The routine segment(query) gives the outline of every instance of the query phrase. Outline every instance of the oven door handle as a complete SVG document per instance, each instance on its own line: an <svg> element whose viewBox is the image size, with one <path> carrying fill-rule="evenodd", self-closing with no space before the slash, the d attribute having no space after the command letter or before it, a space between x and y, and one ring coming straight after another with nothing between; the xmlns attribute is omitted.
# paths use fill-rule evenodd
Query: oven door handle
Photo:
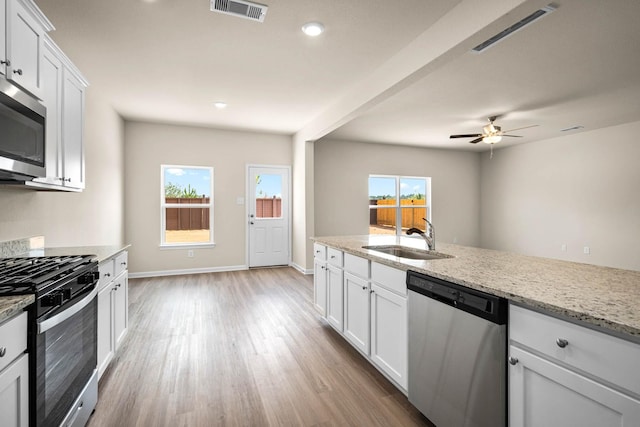
<svg viewBox="0 0 640 427"><path fill-rule="evenodd" d="M52 317L43 321L37 322L37 333L41 334L63 322L80 311L90 304L96 296L98 292L98 287L96 286L89 294L80 301L67 309Z"/></svg>

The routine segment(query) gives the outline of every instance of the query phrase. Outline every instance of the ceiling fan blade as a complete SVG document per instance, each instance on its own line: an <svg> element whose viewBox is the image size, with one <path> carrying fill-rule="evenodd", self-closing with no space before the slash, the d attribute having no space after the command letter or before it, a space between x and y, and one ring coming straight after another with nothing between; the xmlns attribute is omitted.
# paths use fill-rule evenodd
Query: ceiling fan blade
<svg viewBox="0 0 640 427"><path fill-rule="evenodd" d="M519 130L535 127L540 126L536 124L537 125L531 125L523 127L513 129L505 130L504 133L506 133Z"/></svg>
<svg viewBox="0 0 640 427"><path fill-rule="evenodd" d="M516 135L500 135L503 137L522 137L524 136Z"/></svg>
<svg viewBox="0 0 640 427"><path fill-rule="evenodd" d="M465 138L478 137L483 135L481 134L459 134L457 135L451 135L450 138Z"/></svg>
<svg viewBox="0 0 640 427"><path fill-rule="evenodd" d="M474 144L475 144L483 140L483 137L482 137L475 139L471 141L468 142Z"/></svg>

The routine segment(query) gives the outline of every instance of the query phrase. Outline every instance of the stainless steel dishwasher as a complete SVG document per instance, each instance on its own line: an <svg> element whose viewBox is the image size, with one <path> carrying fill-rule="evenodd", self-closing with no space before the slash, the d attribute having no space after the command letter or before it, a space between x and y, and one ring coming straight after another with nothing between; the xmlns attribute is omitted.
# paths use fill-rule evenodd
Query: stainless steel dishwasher
<svg viewBox="0 0 640 427"><path fill-rule="evenodd" d="M501 427L507 424L506 394L507 382L506 350L507 344L507 300L412 271L407 271L408 299L408 395L410 402L438 427Z"/></svg>

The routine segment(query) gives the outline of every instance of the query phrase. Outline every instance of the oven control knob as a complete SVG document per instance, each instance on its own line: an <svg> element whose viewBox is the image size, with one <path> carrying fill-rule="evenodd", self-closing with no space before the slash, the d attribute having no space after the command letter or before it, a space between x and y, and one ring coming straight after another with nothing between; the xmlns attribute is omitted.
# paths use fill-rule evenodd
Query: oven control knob
<svg viewBox="0 0 640 427"><path fill-rule="evenodd" d="M52 293L48 295L43 296L41 300L41 306L44 307L52 307L61 305L64 301L64 296L62 291L58 291Z"/></svg>

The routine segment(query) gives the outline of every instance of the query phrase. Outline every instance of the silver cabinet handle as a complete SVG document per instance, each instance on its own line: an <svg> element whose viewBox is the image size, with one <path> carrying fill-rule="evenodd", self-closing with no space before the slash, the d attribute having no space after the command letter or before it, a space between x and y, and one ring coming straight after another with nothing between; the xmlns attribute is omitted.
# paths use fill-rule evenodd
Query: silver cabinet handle
<svg viewBox="0 0 640 427"><path fill-rule="evenodd" d="M7 59L8 60L1 60L0 63L2 65L10 66L11 65L11 61Z"/></svg>
<svg viewBox="0 0 640 427"><path fill-rule="evenodd" d="M13 70L13 73L17 74L21 76L23 73L22 69L15 69L17 70Z"/></svg>
<svg viewBox="0 0 640 427"><path fill-rule="evenodd" d="M561 348L564 348L569 344L567 340L565 339L559 338L556 340L556 344Z"/></svg>
<svg viewBox="0 0 640 427"><path fill-rule="evenodd" d="M0 357L4 357L6 353L6 347L0 347Z"/></svg>
<svg viewBox="0 0 640 427"><path fill-rule="evenodd" d="M518 359L516 357L510 356L508 359L509 364L514 365L514 366L518 363Z"/></svg>
<svg viewBox="0 0 640 427"><path fill-rule="evenodd" d="M125 265L126 267L127 263L125 262L121 262L121 265Z"/></svg>

